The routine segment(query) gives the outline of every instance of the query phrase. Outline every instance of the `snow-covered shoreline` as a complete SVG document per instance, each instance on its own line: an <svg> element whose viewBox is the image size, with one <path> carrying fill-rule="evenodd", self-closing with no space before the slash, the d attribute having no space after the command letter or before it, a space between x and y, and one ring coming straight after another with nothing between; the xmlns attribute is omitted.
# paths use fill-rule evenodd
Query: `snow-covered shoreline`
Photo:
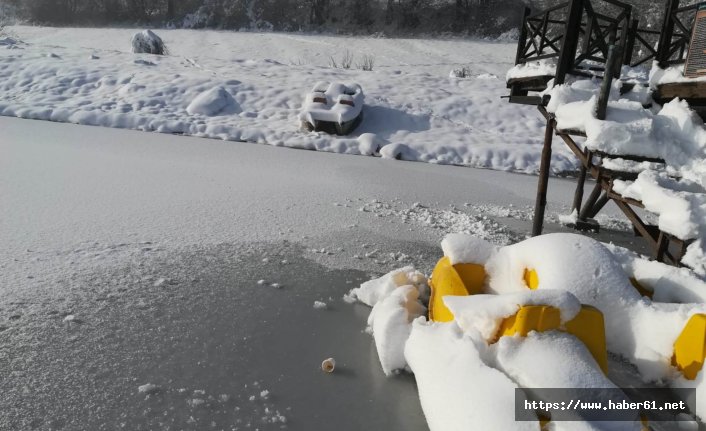
<svg viewBox="0 0 706 431"><path fill-rule="evenodd" d="M13 27L9 30L23 42L0 49L0 115L243 141L348 154L369 154L369 143L356 139L363 133L375 134L381 156L417 161L533 173L538 171L543 122L535 111L507 103L500 97L508 92L502 79L514 46L510 43L473 40L445 40L385 39L179 30L160 32L172 56L158 56L130 53L129 39L135 30L63 29ZM300 131L298 117L306 93L318 80L360 83L366 95L363 123L347 138ZM574 171L577 165L567 149L557 149L552 165L557 173ZM194 100L214 94L225 95L228 102L218 109L193 109ZM328 68L329 57L337 58L348 48L355 57L351 69ZM368 54L375 58L374 71L357 70L355 61ZM467 78L449 78L450 69L467 64L472 75Z"/></svg>

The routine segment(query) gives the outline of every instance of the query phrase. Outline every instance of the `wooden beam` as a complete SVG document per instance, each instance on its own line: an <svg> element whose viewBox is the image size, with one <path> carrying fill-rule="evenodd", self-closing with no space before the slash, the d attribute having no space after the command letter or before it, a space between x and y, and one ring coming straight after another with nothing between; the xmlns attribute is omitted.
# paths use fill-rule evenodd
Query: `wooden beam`
<svg viewBox="0 0 706 431"><path fill-rule="evenodd" d="M565 84L566 75L572 71L576 54L578 39L578 32L576 31L580 26L583 9L583 0L570 0L567 15L567 23L564 32L555 79L555 85Z"/></svg>
<svg viewBox="0 0 706 431"><path fill-rule="evenodd" d="M536 236L541 235L543 228L543 224L546 206L546 197L548 185L552 149L553 131L556 122L551 114L547 118L543 147L541 157L539 178L538 182L533 223L532 236ZM542 107L540 110L546 112Z"/></svg>

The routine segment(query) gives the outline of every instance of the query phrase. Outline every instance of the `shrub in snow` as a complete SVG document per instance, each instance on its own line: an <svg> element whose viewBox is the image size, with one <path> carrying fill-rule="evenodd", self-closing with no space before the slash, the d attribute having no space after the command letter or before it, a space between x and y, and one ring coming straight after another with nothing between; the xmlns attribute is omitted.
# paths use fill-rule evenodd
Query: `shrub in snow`
<svg viewBox="0 0 706 431"><path fill-rule="evenodd" d="M459 69L454 69L450 72L449 77L454 78L465 78L470 77L471 73L470 69L466 67L463 67Z"/></svg>
<svg viewBox="0 0 706 431"><path fill-rule="evenodd" d="M168 50L162 39L150 30L144 30L144 31L137 33L133 36L131 41L133 53L140 53L160 55L164 55L168 54Z"/></svg>
<svg viewBox="0 0 706 431"><path fill-rule="evenodd" d="M190 115L194 115L198 114L206 116L213 116L221 114L230 114L242 112L239 105L232 96L225 88L218 86L204 92L200 94L190 103L186 109Z"/></svg>
<svg viewBox="0 0 706 431"><path fill-rule="evenodd" d="M375 59L374 55L369 55L365 54L362 58L361 62L357 63L357 67L362 70L365 71L372 71L374 67Z"/></svg>

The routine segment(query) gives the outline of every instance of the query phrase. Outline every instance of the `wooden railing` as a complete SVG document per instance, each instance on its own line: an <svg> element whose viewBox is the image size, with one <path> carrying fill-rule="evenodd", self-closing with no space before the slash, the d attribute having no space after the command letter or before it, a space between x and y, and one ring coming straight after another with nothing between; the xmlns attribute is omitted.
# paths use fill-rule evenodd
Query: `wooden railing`
<svg viewBox="0 0 706 431"><path fill-rule="evenodd" d="M627 43L632 9L630 5L617 0L598 0L605 9L612 9L612 13L600 13L595 10L591 0L570 0L549 9L533 14L526 7L522 20L515 64L520 64L544 59L557 58L556 84L563 83L567 74L586 75L593 75L604 70L609 46L616 44L622 47Z"/></svg>
<svg viewBox="0 0 706 431"><path fill-rule="evenodd" d="M656 59L659 63L661 67L666 67L671 65L684 63L690 40L693 24L698 3L680 7L680 0L667 0L664 16L663 24L656 55Z"/></svg>

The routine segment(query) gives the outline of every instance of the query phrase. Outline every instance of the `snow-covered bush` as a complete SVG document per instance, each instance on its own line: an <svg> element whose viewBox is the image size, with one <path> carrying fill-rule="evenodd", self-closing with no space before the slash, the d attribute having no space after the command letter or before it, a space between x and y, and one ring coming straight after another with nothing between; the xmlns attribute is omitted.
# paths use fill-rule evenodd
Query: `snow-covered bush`
<svg viewBox="0 0 706 431"><path fill-rule="evenodd" d="M339 63L332 54L329 59L329 65L331 68L335 68L350 69L353 64L354 57L352 53L347 49L341 54L341 59Z"/></svg>
<svg viewBox="0 0 706 431"><path fill-rule="evenodd" d="M364 71L372 71L374 67L375 56L371 55L365 54L367 55L363 55L361 62L357 64L358 68Z"/></svg>
<svg viewBox="0 0 706 431"><path fill-rule="evenodd" d="M459 69L454 69L450 72L449 77L454 78L466 78L471 76L471 72L469 68L464 66L465 67L463 67Z"/></svg>
<svg viewBox="0 0 706 431"><path fill-rule="evenodd" d="M133 36L131 41L133 53L142 53L160 55L164 55L168 54L168 50L162 39L150 30L144 30L144 31L137 33Z"/></svg>

